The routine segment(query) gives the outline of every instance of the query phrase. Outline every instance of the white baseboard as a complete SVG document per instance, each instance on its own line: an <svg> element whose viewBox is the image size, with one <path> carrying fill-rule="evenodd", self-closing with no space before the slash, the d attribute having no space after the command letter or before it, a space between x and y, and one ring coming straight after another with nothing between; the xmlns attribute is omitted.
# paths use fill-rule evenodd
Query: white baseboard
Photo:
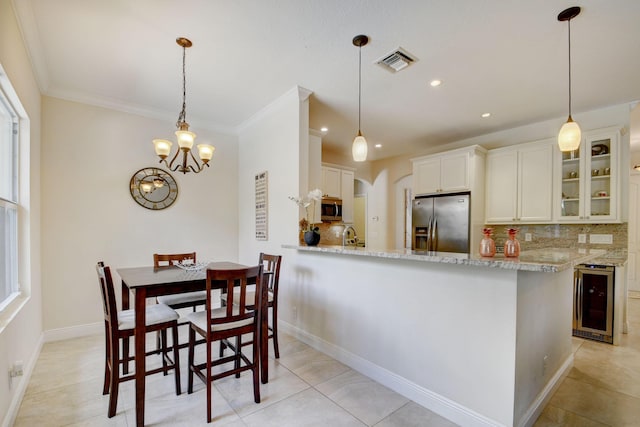
<svg viewBox="0 0 640 427"><path fill-rule="evenodd" d="M19 380L13 379L12 381L20 382L16 385L17 389L10 404L7 412L2 423L2 427L9 427L13 426L17 417L19 409L31 377L36 363L39 357L44 341L44 336L41 334L33 353L27 362L23 367L23 376Z"/></svg>
<svg viewBox="0 0 640 427"><path fill-rule="evenodd" d="M94 323L70 327L49 330L44 332L44 342L52 342L81 337L104 333L104 324L101 322Z"/></svg>
<svg viewBox="0 0 640 427"><path fill-rule="evenodd" d="M279 329L295 337L301 341L345 364L355 370L419 404L461 426L481 427L492 426L504 426L499 423L432 391L418 385L390 371L346 350L296 327L280 319L278 324Z"/></svg>
<svg viewBox="0 0 640 427"><path fill-rule="evenodd" d="M574 359L573 352L567 358L560 368L556 372L536 398L525 413L517 425L520 427L531 427L535 422L542 412L544 408L569 372L573 365Z"/></svg>

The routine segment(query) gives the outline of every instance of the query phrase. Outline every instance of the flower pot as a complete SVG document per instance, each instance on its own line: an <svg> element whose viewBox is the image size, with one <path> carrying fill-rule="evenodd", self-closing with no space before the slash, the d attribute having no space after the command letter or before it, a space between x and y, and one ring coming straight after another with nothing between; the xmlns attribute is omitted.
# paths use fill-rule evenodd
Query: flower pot
<svg viewBox="0 0 640 427"><path fill-rule="evenodd" d="M314 231L307 231L305 232L304 233L304 240L308 247L309 246L317 246L320 240L320 234Z"/></svg>

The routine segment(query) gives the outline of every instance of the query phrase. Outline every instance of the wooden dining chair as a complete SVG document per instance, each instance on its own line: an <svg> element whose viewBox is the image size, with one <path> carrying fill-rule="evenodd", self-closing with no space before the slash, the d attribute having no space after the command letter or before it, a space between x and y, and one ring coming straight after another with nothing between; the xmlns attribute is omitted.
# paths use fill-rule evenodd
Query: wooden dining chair
<svg viewBox="0 0 640 427"><path fill-rule="evenodd" d="M260 403L259 357L259 332L261 316L260 304L256 304L256 309L249 309L245 303L248 283L256 283L257 293L261 290L263 266L258 266L241 269L225 270L208 269L206 283L207 298L205 311L190 313L186 316L190 323L188 359L188 394L193 393L193 378L194 374L206 384L207 400L207 423L212 421L212 381L231 375L239 377L241 372L251 370L253 374L253 381L254 401ZM235 338L235 347L240 350L229 356L213 359L212 343L225 339ZM226 307L214 308L210 290L216 287L221 287L229 296L229 303ZM206 362L195 364L195 356L196 334L204 338L206 343ZM243 335L250 335L252 347L252 358L250 359L241 351ZM211 367L227 364L233 362L233 368L214 374ZM240 294L238 304L234 304L234 292L236 288Z"/></svg>
<svg viewBox="0 0 640 427"><path fill-rule="evenodd" d="M165 295L156 297L157 302L168 306L175 310L186 308L190 308L195 312L198 306L205 306L206 298L206 291L194 291L177 294ZM196 252L172 254L159 254L155 253L153 256L155 268L169 267L177 263L187 260L191 260L194 264L196 261ZM181 319L178 323L179 326L186 325L189 323ZM158 335L157 342L157 352L160 348L160 338ZM188 343L179 344L179 348L183 348L187 347Z"/></svg>
<svg viewBox="0 0 640 427"><path fill-rule="evenodd" d="M198 306L204 306L206 299L206 295L204 291L197 291L178 294L159 296L156 298L159 303L165 304L174 309L187 308L192 308L194 312ZM190 252L192 253L172 254L153 254L155 268L167 267L173 265L178 262L182 262L186 260L192 260L194 264L196 261L196 252Z"/></svg>
<svg viewBox="0 0 640 427"><path fill-rule="evenodd" d="M99 261L96 267L103 302L105 334L105 367L103 389L103 395L109 394L108 418L113 417L116 413L119 384L135 378L135 373L120 375L120 365L127 365L130 360L136 359L123 350L121 356L120 343L134 336L135 322L135 313L133 309L118 311L110 268ZM161 348L162 366L158 368L147 370L144 375L150 375L162 372L166 375L169 370L174 370L176 394L181 395L177 324L178 314L164 303L146 306L146 322L145 333L159 331L161 335ZM173 361L169 356L170 351L167 346L167 329L171 329L173 338ZM148 356L156 353L156 350L144 353Z"/></svg>
<svg viewBox="0 0 640 427"><path fill-rule="evenodd" d="M282 259L282 255L273 255L260 253L259 260L259 265L263 265L263 279L267 287L268 295L267 309L271 308L271 325L268 326L268 330L272 333L267 337L273 340L275 358L279 358L278 331L277 325L278 313L278 292L280 268ZM246 304L249 309L253 309L255 305L255 290L248 290L246 296ZM234 347L223 341L220 350L220 355L222 355L225 347ZM221 294L222 304L226 304L227 298L227 294ZM235 290L234 302L239 300L238 290Z"/></svg>

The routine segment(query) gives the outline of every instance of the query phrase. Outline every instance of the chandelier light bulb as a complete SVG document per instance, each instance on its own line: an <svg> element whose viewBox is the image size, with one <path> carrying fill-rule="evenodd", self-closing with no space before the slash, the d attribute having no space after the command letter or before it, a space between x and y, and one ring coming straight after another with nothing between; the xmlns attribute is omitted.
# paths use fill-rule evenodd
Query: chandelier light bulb
<svg viewBox="0 0 640 427"><path fill-rule="evenodd" d="M173 143L169 141L164 139L155 139L154 138L153 143L155 147L156 154L163 159L164 159L169 155L172 144Z"/></svg>
<svg viewBox="0 0 640 427"><path fill-rule="evenodd" d="M196 134L192 132L183 130L179 130L175 132L177 138L178 144L181 149L185 149L190 150L193 146Z"/></svg>
<svg viewBox="0 0 640 427"><path fill-rule="evenodd" d="M212 157L215 149L216 148L211 145L207 144L198 144L197 146L199 154L199 156L204 163L208 162Z"/></svg>

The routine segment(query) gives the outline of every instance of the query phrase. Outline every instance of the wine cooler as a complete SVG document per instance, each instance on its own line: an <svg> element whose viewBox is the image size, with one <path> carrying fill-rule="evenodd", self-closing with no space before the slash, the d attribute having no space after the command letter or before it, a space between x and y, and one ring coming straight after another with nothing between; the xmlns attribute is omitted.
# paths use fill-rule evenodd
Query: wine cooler
<svg viewBox="0 0 640 427"><path fill-rule="evenodd" d="M580 337L609 343L613 343L613 321L614 299L614 267L599 265L578 265L574 273L574 299L573 322L573 335Z"/></svg>

